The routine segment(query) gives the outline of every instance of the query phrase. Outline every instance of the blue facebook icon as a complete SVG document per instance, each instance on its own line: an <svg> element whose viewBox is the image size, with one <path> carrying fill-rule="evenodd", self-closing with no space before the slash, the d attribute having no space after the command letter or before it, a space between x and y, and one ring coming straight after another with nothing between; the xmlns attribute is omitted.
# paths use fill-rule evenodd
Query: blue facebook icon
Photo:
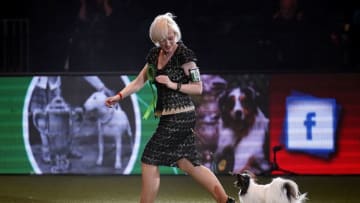
<svg viewBox="0 0 360 203"><path fill-rule="evenodd" d="M286 139L285 142L287 149L291 151L300 151L319 156L327 156L335 151L336 134L336 130L338 118L338 106L335 99L329 98L319 98L311 96L297 95L292 95L287 97L286 104L286 114L284 134Z"/></svg>

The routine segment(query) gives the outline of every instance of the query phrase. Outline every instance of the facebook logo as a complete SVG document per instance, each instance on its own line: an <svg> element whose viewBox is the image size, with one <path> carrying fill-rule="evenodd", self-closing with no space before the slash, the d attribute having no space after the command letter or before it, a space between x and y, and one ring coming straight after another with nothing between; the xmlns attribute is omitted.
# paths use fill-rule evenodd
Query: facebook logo
<svg viewBox="0 0 360 203"><path fill-rule="evenodd" d="M286 98L286 109L285 130L284 128L286 146L288 150L300 151L321 156L327 155L326 156L335 151L336 141L336 130L338 118L338 106L335 99L327 98L318 98L310 96L295 96L293 95Z"/></svg>
<svg viewBox="0 0 360 203"><path fill-rule="evenodd" d="M306 116L306 120L304 122L305 127L306 125L307 139L310 140L312 139L312 133L311 131L312 127L316 125L316 123L313 119L312 121L312 117L315 117L316 113L314 112L309 112Z"/></svg>

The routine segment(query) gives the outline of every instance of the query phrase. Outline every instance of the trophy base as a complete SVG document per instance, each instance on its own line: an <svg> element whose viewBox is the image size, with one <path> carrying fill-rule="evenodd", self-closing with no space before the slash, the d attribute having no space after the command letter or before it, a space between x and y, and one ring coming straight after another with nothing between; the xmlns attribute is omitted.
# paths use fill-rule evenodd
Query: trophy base
<svg viewBox="0 0 360 203"><path fill-rule="evenodd" d="M56 155L55 158L55 166L52 166L50 170L51 170L51 173L67 173L69 171L70 167L70 162L67 158L66 155Z"/></svg>

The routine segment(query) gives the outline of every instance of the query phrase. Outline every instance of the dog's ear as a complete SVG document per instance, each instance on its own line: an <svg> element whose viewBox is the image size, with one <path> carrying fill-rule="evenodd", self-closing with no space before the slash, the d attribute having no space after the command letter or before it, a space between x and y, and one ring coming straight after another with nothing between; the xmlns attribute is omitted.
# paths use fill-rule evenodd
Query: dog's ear
<svg viewBox="0 0 360 203"><path fill-rule="evenodd" d="M257 96L258 96L258 94L254 88L250 86L247 87L243 90L245 95L247 95L245 96L252 100L255 101Z"/></svg>
<svg viewBox="0 0 360 203"><path fill-rule="evenodd" d="M228 95L228 91L227 91L219 97L218 101L218 105L221 113L222 113L226 110L225 109L226 106L224 105L227 97Z"/></svg>
<svg viewBox="0 0 360 203"><path fill-rule="evenodd" d="M231 93L231 89L228 89L220 98L219 96L218 102L218 106L220 110L220 114L222 119L223 120L225 125L231 122L230 121L229 113L233 107L234 105L234 101L230 99L229 94Z"/></svg>
<svg viewBox="0 0 360 203"><path fill-rule="evenodd" d="M105 87L104 88L99 91L101 91L108 97L109 97L115 94L115 92L114 91L109 89Z"/></svg>
<svg viewBox="0 0 360 203"><path fill-rule="evenodd" d="M249 170L244 170L244 173L248 174L252 179L256 180L257 178L255 174Z"/></svg>
<svg viewBox="0 0 360 203"><path fill-rule="evenodd" d="M254 88L250 87L247 87L243 89L243 92L245 96L245 98L246 99L242 100L244 106L246 106L248 108L252 108L250 109L256 108L257 104L258 93L256 92Z"/></svg>

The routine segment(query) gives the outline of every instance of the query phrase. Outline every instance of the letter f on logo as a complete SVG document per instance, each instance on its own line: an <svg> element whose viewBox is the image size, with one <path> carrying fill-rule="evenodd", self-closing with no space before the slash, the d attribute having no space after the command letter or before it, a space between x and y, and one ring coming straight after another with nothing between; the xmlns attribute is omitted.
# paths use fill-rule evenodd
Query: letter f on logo
<svg viewBox="0 0 360 203"><path fill-rule="evenodd" d="M312 130L313 126L316 126L316 123L312 118L316 117L316 113L314 112L310 112L306 114L306 121L305 119L304 124L306 128L307 141L308 140L312 140Z"/></svg>

